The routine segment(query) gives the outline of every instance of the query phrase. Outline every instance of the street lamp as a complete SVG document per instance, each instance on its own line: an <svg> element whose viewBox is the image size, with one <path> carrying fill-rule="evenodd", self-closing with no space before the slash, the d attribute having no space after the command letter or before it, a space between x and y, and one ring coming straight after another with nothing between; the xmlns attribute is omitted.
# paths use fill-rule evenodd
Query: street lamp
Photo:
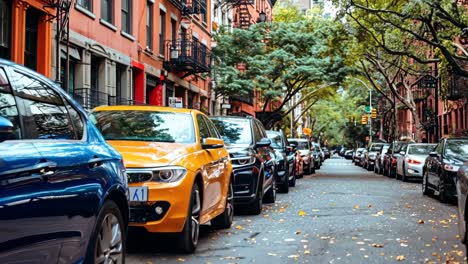
<svg viewBox="0 0 468 264"><path fill-rule="evenodd" d="M362 83L369 91L369 107L370 111L368 115L369 115L368 121L369 123L369 144L372 143L372 120L371 116L372 106L372 89L369 88L365 82L358 78L354 77L353 79L354 79Z"/></svg>
<svg viewBox="0 0 468 264"><path fill-rule="evenodd" d="M266 22L266 13L262 10L259 14L259 19L261 23Z"/></svg>

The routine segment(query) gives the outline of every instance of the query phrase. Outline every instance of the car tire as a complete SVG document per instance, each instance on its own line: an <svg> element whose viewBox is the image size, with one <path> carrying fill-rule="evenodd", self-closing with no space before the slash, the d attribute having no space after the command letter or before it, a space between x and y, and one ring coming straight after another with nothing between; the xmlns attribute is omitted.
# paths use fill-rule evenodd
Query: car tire
<svg viewBox="0 0 468 264"><path fill-rule="evenodd" d="M260 180L259 183L259 185L257 191L256 196L252 204L247 207L247 213L253 215L258 215L262 212L263 198L263 190L262 188L263 184Z"/></svg>
<svg viewBox="0 0 468 264"><path fill-rule="evenodd" d="M311 174L315 174L316 170L315 166L312 166L312 164L309 164L308 170L308 174L311 175Z"/></svg>
<svg viewBox="0 0 468 264"><path fill-rule="evenodd" d="M85 263L97 263L99 258L104 258L103 263L107 263L106 260L120 259L120 263L125 263L126 229L121 211L115 202L111 200L106 200L101 210L98 215L87 250ZM103 244L108 244L105 246L110 248L103 249L101 248ZM117 254L104 254L104 252L114 252Z"/></svg>
<svg viewBox="0 0 468 264"><path fill-rule="evenodd" d="M292 179L288 181L290 187L295 187L296 185L296 175L294 172ZM294 169L293 172L295 171Z"/></svg>
<svg viewBox="0 0 468 264"><path fill-rule="evenodd" d="M422 185L422 189L423 195L431 195L433 194L433 190L429 189L428 182L428 173L429 172L425 171L423 173Z"/></svg>
<svg viewBox="0 0 468 264"><path fill-rule="evenodd" d="M289 175L285 175L284 181L278 186L278 191L282 193L289 193ZM288 168L287 171L285 172L288 172Z"/></svg>
<svg viewBox="0 0 468 264"><path fill-rule="evenodd" d="M401 180L404 182L408 182L408 177L406 176L406 172L405 172L406 170L404 166L402 168L403 173L401 177Z"/></svg>
<svg viewBox="0 0 468 264"><path fill-rule="evenodd" d="M184 226L182 232L178 234L178 244L180 249L185 253L193 253L196 249L198 243L199 235L200 223L199 223L201 208L201 200L199 186L195 183L192 187L189 208Z"/></svg>
<svg viewBox="0 0 468 264"><path fill-rule="evenodd" d="M231 227L233 222L234 210L234 193L233 188L232 181L229 182L227 197L226 198L226 203L224 212L213 219L211 220L211 224L214 228L219 229L226 229Z"/></svg>
<svg viewBox="0 0 468 264"><path fill-rule="evenodd" d="M445 180L443 175L440 175L440 180L438 190L439 188L439 198L440 202L444 203L448 203L449 201L449 197L447 196Z"/></svg>
<svg viewBox="0 0 468 264"><path fill-rule="evenodd" d="M275 203L276 197L276 181L275 177L273 177L272 184L270 188L265 195L263 199L263 202L268 203Z"/></svg>

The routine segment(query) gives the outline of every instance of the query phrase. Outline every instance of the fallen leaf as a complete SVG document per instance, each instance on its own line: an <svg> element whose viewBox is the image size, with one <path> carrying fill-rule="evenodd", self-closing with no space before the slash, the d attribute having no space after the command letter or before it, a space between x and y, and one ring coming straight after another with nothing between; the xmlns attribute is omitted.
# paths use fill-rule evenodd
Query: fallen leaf
<svg viewBox="0 0 468 264"><path fill-rule="evenodd" d="M359 205L355 205L353 208L355 209L359 209Z"/></svg>
<svg viewBox="0 0 468 264"><path fill-rule="evenodd" d="M364 245L365 243L361 241L357 241L359 242L356 242L356 244L360 245Z"/></svg>
<svg viewBox="0 0 468 264"><path fill-rule="evenodd" d="M448 221L446 220L440 220L439 222L442 224L447 225L448 223Z"/></svg>
<svg viewBox="0 0 468 264"><path fill-rule="evenodd" d="M277 256L277 254L275 253L268 253L269 256Z"/></svg>
<svg viewBox="0 0 468 264"><path fill-rule="evenodd" d="M305 216L306 213L302 210L301 209L298 213L298 215L302 217Z"/></svg>
<svg viewBox="0 0 468 264"><path fill-rule="evenodd" d="M310 254L310 250L306 250L305 249L304 254Z"/></svg>
<svg viewBox="0 0 468 264"><path fill-rule="evenodd" d="M372 243L374 244L371 244L372 247L378 248L382 248L385 246L382 244Z"/></svg>
<svg viewBox="0 0 468 264"><path fill-rule="evenodd" d="M406 204L406 208L411 208L412 206L408 204Z"/></svg>
<svg viewBox="0 0 468 264"><path fill-rule="evenodd" d="M418 220L418 224L424 224L425 223L424 220L420 219Z"/></svg>
<svg viewBox="0 0 468 264"><path fill-rule="evenodd" d="M357 240L359 238L355 237L350 238L353 240Z"/></svg>
<svg viewBox="0 0 468 264"><path fill-rule="evenodd" d="M183 258L178 258L177 261L181 262L185 262L185 259Z"/></svg>
<svg viewBox="0 0 468 264"><path fill-rule="evenodd" d="M404 243L400 243L400 246L403 247L408 247L408 244Z"/></svg>
<svg viewBox="0 0 468 264"><path fill-rule="evenodd" d="M372 204L368 204L368 208L371 208L372 206Z"/></svg>
<svg viewBox="0 0 468 264"><path fill-rule="evenodd" d="M240 225L238 225L234 228L238 230L240 230L244 228Z"/></svg>
<svg viewBox="0 0 468 264"><path fill-rule="evenodd" d="M298 256L300 255L289 255L288 258L295 258L295 259L300 257Z"/></svg>
<svg viewBox="0 0 468 264"><path fill-rule="evenodd" d="M296 231L295 233L296 235L301 234L301 231Z"/></svg>
<svg viewBox="0 0 468 264"><path fill-rule="evenodd" d="M285 208L283 207L282 206L279 210L280 213L284 213L285 212Z"/></svg>
<svg viewBox="0 0 468 264"><path fill-rule="evenodd" d="M402 261L406 259L407 258L403 255L398 255L398 257L397 255L395 259L398 261Z"/></svg>

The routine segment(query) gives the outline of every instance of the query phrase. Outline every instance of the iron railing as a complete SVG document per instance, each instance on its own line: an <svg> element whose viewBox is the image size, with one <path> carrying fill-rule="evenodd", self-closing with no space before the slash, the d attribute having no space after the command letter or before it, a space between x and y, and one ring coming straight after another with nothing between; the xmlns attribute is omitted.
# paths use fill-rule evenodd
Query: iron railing
<svg viewBox="0 0 468 264"><path fill-rule="evenodd" d="M448 76L447 85L447 89L446 98L449 100L457 100L468 97L468 78L459 75L453 74L452 74Z"/></svg>
<svg viewBox="0 0 468 264"><path fill-rule="evenodd" d="M207 47L197 40L177 39L179 40L172 40L166 41L165 58L165 68L177 72L200 73L205 72L209 72L211 67L211 50Z"/></svg>
<svg viewBox="0 0 468 264"><path fill-rule="evenodd" d="M145 103L143 102L139 102L132 99L129 99L108 94L103 92L88 88L76 88L73 93L73 97L76 101L82 105L85 110L90 110L98 106L107 105L140 105Z"/></svg>
<svg viewBox="0 0 468 264"><path fill-rule="evenodd" d="M206 0L170 0L171 3L182 12L183 15L198 14L206 14L207 10L207 4Z"/></svg>

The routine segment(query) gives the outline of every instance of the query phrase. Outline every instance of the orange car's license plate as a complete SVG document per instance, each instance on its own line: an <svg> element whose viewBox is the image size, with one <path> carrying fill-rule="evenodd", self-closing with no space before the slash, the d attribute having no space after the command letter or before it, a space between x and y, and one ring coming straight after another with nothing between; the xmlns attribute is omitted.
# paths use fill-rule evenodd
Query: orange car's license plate
<svg viewBox="0 0 468 264"><path fill-rule="evenodd" d="M130 197L130 201L137 201L146 202L148 199L148 188L147 186L143 186L141 187L129 187Z"/></svg>

